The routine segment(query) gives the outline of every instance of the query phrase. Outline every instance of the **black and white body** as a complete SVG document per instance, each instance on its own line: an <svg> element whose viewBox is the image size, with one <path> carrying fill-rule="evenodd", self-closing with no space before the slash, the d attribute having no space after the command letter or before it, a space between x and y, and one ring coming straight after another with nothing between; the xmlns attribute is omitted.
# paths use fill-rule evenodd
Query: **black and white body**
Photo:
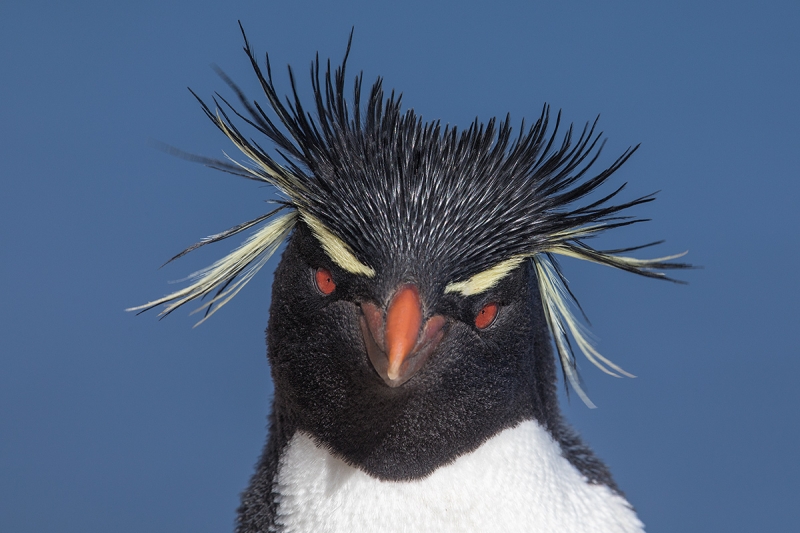
<svg viewBox="0 0 800 533"><path fill-rule="evenodd" d="M508 123L474 124L464 132L423 121L411 111L401 112L399 97L384 98L379 79L362 106L360 76L355 79L353 100L345 98L345 62L334 72L312 65L314 116L305 110L296 91L290 104L281 104L268 68L264 74L245 40L245 49L266 93L268 108L249 101L232 85L247 113L238 115L274 143L287 160L282 164L241 133L223 109L203 109L250 160L242 165L204 159L209 165L276 186L286 199L276 211L204 240L203 245L257 227L241 247L197 275L193 285L137 309L166 304L165 314L190 301L211 294L205 309L213 312L235 295L282 243L288 241L274 279L268 329L268 354L275 390L267 443L239 511L237 532L564 531L634 532L644 528L607 470L562 419L556 395L558 358L565 379L587 403L577 380L570 342L608 373L624 373L590 346L572 312L569 292L555 259L556 254L585 259L651 277L666 278L660 270L686 267L669 257L647 260L620 255L630 250L601 251L588 246L583 239L638 220L621 217L620 212L653 199L649 196L618 204L610 203L621 188L593 201L575 205L603 184L634 150L629 150L600 173L585 177L597 154L598 137L588 126L575 142L571 129L556 143L558 125L548 134L548 109L513 141Z"/></svg>

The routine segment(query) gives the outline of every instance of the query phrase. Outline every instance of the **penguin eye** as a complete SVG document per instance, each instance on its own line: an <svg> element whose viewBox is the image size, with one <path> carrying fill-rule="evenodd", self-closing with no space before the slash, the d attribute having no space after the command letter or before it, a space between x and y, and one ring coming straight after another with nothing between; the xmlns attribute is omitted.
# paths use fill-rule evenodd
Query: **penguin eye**
<svg viewBox="0 0 800 533"><path fill-rule="evenodd" d="M330 295L336 290L336 286L331 273L329 270L322 268L317 268L315 275L316 286L323 295Z"/></svg>
<svg viewBox="0 0 800 533"><path fill-rule="evenodd" d="M482 307L475 317L475 326L479 329L484 329L491 325L495 319L498 311L498 305L495 303L488 303Z"/></svg>

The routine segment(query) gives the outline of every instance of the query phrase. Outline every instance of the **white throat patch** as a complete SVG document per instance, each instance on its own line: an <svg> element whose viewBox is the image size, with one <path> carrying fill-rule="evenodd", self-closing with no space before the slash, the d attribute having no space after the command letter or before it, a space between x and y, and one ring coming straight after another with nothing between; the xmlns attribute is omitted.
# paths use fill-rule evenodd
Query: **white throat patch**
<svg viewBox="0 0 800 533"><path fill-rule="evenodd" d="M559 446L546 431L534 421L526 421L493 437L476 450L437 470L425 479L407 482L381 481L346 463L315 444L309 435L299 432L292 437L280 461L276 487L277 521L288 532L354 532L365 531L381 533L422 531L431 533L493 531L504 533L578 531L609 532L641 532L643 526L628 502L605 486L591 484L563 457Z"/></svg>

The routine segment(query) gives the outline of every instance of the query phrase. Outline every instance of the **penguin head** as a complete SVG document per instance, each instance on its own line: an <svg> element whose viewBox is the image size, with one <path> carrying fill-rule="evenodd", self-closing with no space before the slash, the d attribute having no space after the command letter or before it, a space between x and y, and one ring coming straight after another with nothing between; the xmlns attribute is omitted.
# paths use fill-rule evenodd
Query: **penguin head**
<svg viewBox="0 0 800 533"><path fill-rule="evenodd" d="M193 300L204 298L205 320L237 294L283 243L289 241L275 275L268 333L268 350L278 403L285 423L309 432L323 445L377 477L396 480L423 476L513 423L533 416L547 425L556 412L554 348L566 381L591 405L579 384L571 345L576 345L596 365L615 376L627 374L593 349L575 315L576 305L557 261L559 255L585 260L649 277L667 279L664 270L689 267L673 260L683 254L643 260L625 254L640 247L601 251L586 241L608 230L642 221L627 215L629 209L654 200L652 195L616 202L624 185L602 193L601 188L637 148L629 148L604 168L594 170L603 144L593 122L574 134L572 126L560 134L560 112L552 125L546 104L536 121L513 135L509 119L473 123L465 130L425 121L412 110L403 111L400 95L385 96L380 77L362 99L362 76L356 76L349 99L346 81L347 54L340 67L321 69L319 60L312 64L313 113L306 110L292 75L292 93L285 103L274 86L268 57L263 70L245 37L245 50L266 97L266 104L253 103L223 74L245 111L240 112L219 96L213 109L198 98L207 116L246 158L241 162L192 157L210 166L275 187L282 197L278 209L206 239L175 256L246 231L253 231L239 248L193 276L191 285L132 310L143 311L165 303L164 315ZM240 119L275 145L280 161L236 126Z"/></svg>

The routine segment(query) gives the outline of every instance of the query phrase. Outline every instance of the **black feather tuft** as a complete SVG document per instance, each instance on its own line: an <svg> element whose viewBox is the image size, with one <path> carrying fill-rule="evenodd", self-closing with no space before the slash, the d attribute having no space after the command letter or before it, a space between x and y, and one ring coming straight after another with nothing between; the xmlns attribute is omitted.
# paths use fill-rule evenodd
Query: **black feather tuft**
<svg viewBox="0 0 800 533"><path fill-rule="evenodd" d="M385 98L380 77L374 83L365 102L361 101L362 75L354 77L352 102L346 96L346 67L352 41L352 31L342 64L333 70L329 60L323 71L318 56L311 66L313 103L309 112L303 104L290 66L291 94L284 105L274 85L268 55L263 72L243 30L245 50L265 94L273 119L258 102L251 102L225 74L220 72L246 111L239 114L225 99L218 97L226 107L273 142L289 165L283 166L256 143L244 136L223 109L214 113L203 103L206 114L257 164L252 173L282 190L301 214L313 216L350 247L360 261L376 270L423 263L431 265L443 283L462 280L512 257L562 251L650 277L665 277L655 270L688 266L662 261L645 267L634 263L621 264L581 240L606 230L642 221L619 215L631 207L654 200L652 194L621 203L611 203L625 185L601 199L580 207L577 203L598 189L639 147L629 148L608 167L587 178L603 148L602 133L596 133L597 120L583 128L577 139L571 126L560 136L560 111L550 132L550 109L545 105L537 122L514 137L508 118L484 124L476 121L465 130L425 121L412 110L402 111L400 94Z"/></svg>
<svg viewBox="0 0 800 533"><path fill-rule="evenodd" d="M537 121L514 136L509 118L481 123L477 119L465 130L424 120L411 109L403 111L400 93L385 97L381 77L374 82L366 98L362 97L363 74L353 77L352 100L346 95L346 68L354 34L351 30L342 64L333 68L329 59L323 69L318 55L311 64L312 101L307 109L299 94L293 70L288 68L291 92L284 100L275 88L268 54L262 69L241 25L245 51L266 98L266 106L250 100L226 74L215 67L245 110L239 111L221 95L214 96L214 110L196 95L206 115L250 159L243 163L194 156L169 148L174 153L223 171L273 185L286 197L278 210L207 238L177 255L171 261L206 243L216 242L272 219L233 253L194 275L194 285L132 310L144 310L166 302L165 315L187 302L217 293L204 307L217 309L231 299L275 251L298 221L319 226L313 231L331 233L359 264L357 271L368 276L389 272L393 278L425 276L435 289L468 293L468 279L502 264L505 273L530 257L537 275L547 320L566 376L587 403L578 381L569 335L593 363L612 375L630 375L596 352L584 335L570 308L572 302L582 314L555 261L554 254L575 257L649 277L670 280L663 271L691 267L673 260L684 254L652 259L640 259L619 255L658 243L602 251L587 245L587 240L608 230L646 221L626 215L629 209L655 200L654 193L618 203L624 184L599 199L587 201L639 148L629 147L608 167L593 171L605 143L595 121L575 133L571 124L562 135L560 111L551 127L550 107L545 104ZM281 161L241 132L232 118L238 118L270 140ZM277 211L286 208L291 212L273 219Z"/></svg>

